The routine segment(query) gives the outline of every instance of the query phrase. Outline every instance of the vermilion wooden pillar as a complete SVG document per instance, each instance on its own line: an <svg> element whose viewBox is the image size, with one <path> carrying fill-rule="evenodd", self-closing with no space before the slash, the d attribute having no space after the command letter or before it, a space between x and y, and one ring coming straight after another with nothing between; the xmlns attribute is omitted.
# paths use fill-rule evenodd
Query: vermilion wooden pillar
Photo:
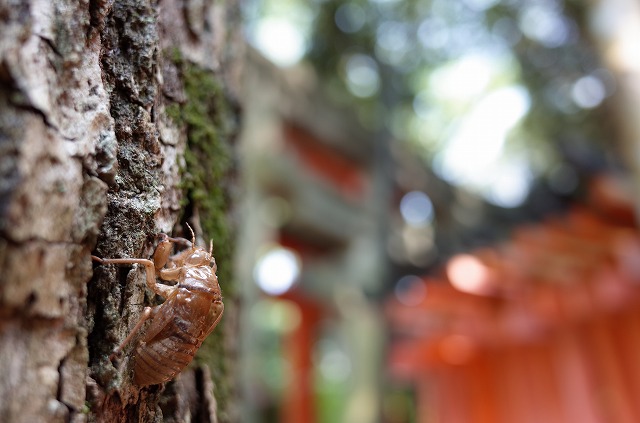
<svg viewBox="0 0 640 423"><path fill-rule="evenodd" d="M281 423L313 423L315 419L314 389L313 376L313 350L316 338L316 328L322 316L322 310L317 304L305 298L301 295L294 292L286 294L282 297L297 304L300 311L300 323L297 328L287 335L284 340L284 357L290 368L289 380L284 391L284 396L282 402Z"/></svg>

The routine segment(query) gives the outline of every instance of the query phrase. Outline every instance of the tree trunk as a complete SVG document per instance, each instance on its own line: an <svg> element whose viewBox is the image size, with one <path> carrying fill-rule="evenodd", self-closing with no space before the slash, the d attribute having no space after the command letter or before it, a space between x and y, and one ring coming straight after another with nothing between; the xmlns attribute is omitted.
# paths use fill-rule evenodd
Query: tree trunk
<svg viewBox="0 0 640 423"><path fill-rule="evenodd" d="M85 422L231 421L235 420L233 367L235 316L237 312L231 279L231 242L229 190L233 171L233 141L237 124L236 90L242 52L237 1L171 0L0 0L0 422ZM137 323L144 306L160 303L145 287L144 271L136 266L92 266L90 256L150 258L158 232L183 235L186 220L195 228L200 241L212 239L226 308L223 320L199 352L194 365L173 382L142 388L133 385L128 364L132 348L126 348L122 359L111 362L108 356Z"/></svg>

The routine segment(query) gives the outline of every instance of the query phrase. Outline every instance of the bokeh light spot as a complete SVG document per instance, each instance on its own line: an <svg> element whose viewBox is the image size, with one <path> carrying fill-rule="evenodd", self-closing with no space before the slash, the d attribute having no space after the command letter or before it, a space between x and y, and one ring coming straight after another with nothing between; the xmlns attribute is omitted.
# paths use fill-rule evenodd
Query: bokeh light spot
<svg viewBox="0 0 640 423"><path fill-rule="evenodd" d="M418 28L417 32L418 40L425 48L435 50L440 49L445 47L450 37L450 31L446 23L443 19L435 17L431 17L422 21Z"/></svg>
<svg viewBox="0 0 640 423"><path fill-rule="evenodd" d="M460 254L451 259L448 263L446 269L446 273L452 285L457 289L461 291L476 294L486 294L490 288L489 270L479 259L472 255L468 254Z"/></svg>
<svg viewBox="0 0 640 423"><path fill-rule="evenodd" d="M283 293L290 289L297 279L300 273L300 259L294 251L282 247L278 247L267 251L257 262L254 268L254 278L259 287L266 293L272 295L278 295Z"/></svg>
<svg viewBox="0 0 640 423"><path fill-rule="evenodd" d="M349 2L342 5L336 11L334 19L337 26L342 32L351 34L359 31L364 25L366 21L366 12L359 4Z"/></svg>
<svg viewBox="0 0 640 423"><path fill-rule="evenodd" d="M399 302L407 306L417 306L424 300L427 294L427 287L423 280L417 276L413 275L406 275L398 280L394 289L394 292Z"/></svg>
<svg viewBox="0 0 640 423"><path fill-rule="evenodd" d="M291 22L283 18L275 17L266 17L258 22L253 40L253 44L269 59L279 66L290 66L299 62L306 52L306 47L304 37L301 31Z"/></svg>
<svg viewBox="0 0 640 423"><path fill-rule="evenodd" d="M345 69L346 71L346 80L348 88L352 94L358 97L370 97L377 93L380 83L380 79L376 62L370 56L359 54L354 54L347 60Z"/></svg>
<svg viewBox="0 0 640 423"><path fill-rule="evenodd" d="M322 356L319 367L322 374L325 378L337 382L341 382L346 380L349 376L351 372L351 363L348 356L343 352L339 350L332 350Z"/></svg>
<svg viewBox="0 0 640 423"><path fill-rule="evenodd" d="M424 192L418 191L411 191L403 196L400 202L400 211L403 218L409 225L422 225L430 222L433 218L434 213L433 209L433 205L429 197Z"/></svg>
<svg viewBox="0 0 640 423"><path fill-rule="evenodd" d="M534 4L524 9L520 16L519 25L523 33L529 38L539 43L548 48L553 48L558 47L564 44L568 41L570 34L570 29L566 21L559 11L547 5L539 4Z"/></svg>
<svg viewBox="0 0 640 423"><path fill-rule="evenodd" d="M603 101L606 96L606 88L603 82L594 76L589 75L587 76L583 76L574 83L571 92L572 98L576 105L582 108L587 109L597 107Z"/></svg>
<svg viewBox="0 0 640 423"><path fill-rule="evenodd" d="M301 313L298 306L291 301L269 298L265 298L257 301L251 308L250 313L252 324L256 327L280 333L288 333L296 329L299 325L301 321Z"/></svg>

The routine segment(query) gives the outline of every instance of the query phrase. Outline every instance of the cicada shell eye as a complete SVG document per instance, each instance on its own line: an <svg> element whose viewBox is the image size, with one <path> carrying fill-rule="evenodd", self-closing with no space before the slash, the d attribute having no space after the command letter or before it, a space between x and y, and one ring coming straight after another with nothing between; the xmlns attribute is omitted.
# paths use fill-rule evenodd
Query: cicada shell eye
<svg viewBox="0 0 640 423"><path fill-rule="evenodd" d="M187 264L195 266L202 265L208 265L211 259L211 257L207 252L202 249L197 249L191 254L187 260L186 259Z"/></svg>
<svg viewBox="0 0 640 423"><path fill-rule="evenodd" d="M211 257L210 264L212 268L214 273L217 271L217 265L214 257L212 255Z"/></svg>

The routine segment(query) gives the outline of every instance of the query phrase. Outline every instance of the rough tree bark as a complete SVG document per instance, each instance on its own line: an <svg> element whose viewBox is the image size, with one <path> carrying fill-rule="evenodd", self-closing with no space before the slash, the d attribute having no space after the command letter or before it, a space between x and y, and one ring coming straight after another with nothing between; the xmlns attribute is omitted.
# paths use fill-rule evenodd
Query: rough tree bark
<svg viewBox="0 0 640 423"><path fill-rule="evenodd" d="M0 422L86 422L231 421L235 420L233 365L235 306L230 270L230 191L233 169L232 144L239 116L234 94L242 57L237 0L0 0ZM158 232L181 234L186 220L195 227L201 242L212 238L226 307L222 323L202 347L194 366L172 383L140 389L132 385L126 354L120 364L109 362L108 355L136 323L144 306L159 303L145 287L143 270L135 267L92 266L90 252L103 257L150 257Z"/></svg>

